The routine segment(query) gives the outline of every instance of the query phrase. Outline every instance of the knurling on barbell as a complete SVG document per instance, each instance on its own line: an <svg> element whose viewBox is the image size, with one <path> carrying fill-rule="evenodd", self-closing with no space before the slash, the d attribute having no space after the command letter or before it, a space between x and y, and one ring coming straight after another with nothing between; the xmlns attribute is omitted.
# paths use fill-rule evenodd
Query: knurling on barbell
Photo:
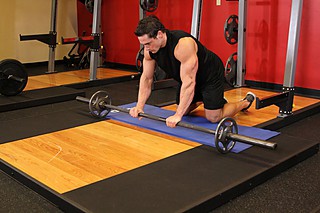
<svg viewBox="0 0 320 213"><path fill-rule="evenodd" d="M235 147L236 141L265 148L275 150L278 144L270 142L251 137L238 134L238 127L236 121L232 118L223 118L219 123L215 131L214 130L207 128L180 121L176 124L178 126L195 130L215 135L215 146L219 152L225 154L229 152ZM111 98L106 91L98 91L92 95L90 99L85 98L77 95L76 100L90 104L89 106L90 113L96 117L105 118L109 114L111 110L116 110L123 113L129 113L130 109L120 107L111 105ZM166 118L160 117L153 115L145 113L139 113L139 116L142 117L158 121L166 122Z"/></svg>

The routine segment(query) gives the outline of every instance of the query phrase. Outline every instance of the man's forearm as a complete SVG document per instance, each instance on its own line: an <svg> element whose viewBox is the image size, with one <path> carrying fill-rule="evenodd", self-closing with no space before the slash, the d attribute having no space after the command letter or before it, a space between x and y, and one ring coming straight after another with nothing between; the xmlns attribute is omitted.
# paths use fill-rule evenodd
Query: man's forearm
<svg viewBox="0 0 320 213"><path fill-rule="evenodd" d="M195 85L192 83L189 85L182 85L180 93L180 98L179 105L176 111L176 115L181 116L181 117L185 114L191 103L193 99L194 95L194 89Z"/></svg>
<svg viewBox="0 0 320 213"><path fill-rule="evenodd" d="M144 78L142 75L140 79L139 90L137 106L138 108L143 109L144 106L151 93L151 87L153 80L153 79Z"/></svg>

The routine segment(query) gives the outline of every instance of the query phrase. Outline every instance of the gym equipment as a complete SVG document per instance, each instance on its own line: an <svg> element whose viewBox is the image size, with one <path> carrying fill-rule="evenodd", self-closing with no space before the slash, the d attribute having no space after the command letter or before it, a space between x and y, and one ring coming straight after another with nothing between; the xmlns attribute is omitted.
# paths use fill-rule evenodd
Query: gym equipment
<svg viewBox="0 0 320 213"><path fill-rule="evenodd" d="M92 31L91 36L86 37L89 38L87 41L83 41L84 37L74 38L73 39L73 44L77 40L82 39L81 43L86 43L86 44L90 43L90 47L84 54L79 63L79 67L81 68L85 68L90 67L89 80L89 81L96 80L97 78L97 71L98 65L102 65L102 58L104 54L102 53L101 55L100 50L104 51L101 45L102 41L101 40L101 8L102 0L80 0L80 2L84 4L87 10L91 13L92 13L93 18L92 23Z"/></svg>
<svg viewBox="0 0 320 213"><path fill-rule="evenodd" d="M178 126L195 130L215 135L215 146L219 152L225 154L231 151L237 141L252 145L253 145L274 150L276 148L277 144L254 138L238 134L238 129L237 124L235 120L231 118L225 118L221 120L216 129L216 131L206 128L188 123L182 122L177 123L177 127ZM111 99L106 91L98 91L92 95L90 99L79 96L76 97L76 100L89 104L89 109L91 114L96 117L100 118L104 118L112 110L114 110L125 113L129 113L129 111L131 110L111 105ZM166 122L166 118L160 117L154 115L143 113L139 113L139 116L158 121Z"/></svg>
<svg viewBox="0 0 320 213"><path fill-rule="evenodd" d="M84 31L82 37L68 38L61 38L62 44L74 44L71 49L68 53L68 57L66 56L63 57L64 62L67 67L75 67L79 69L86 69L90 67L90 50L93 46L94 41L94 37L92 36L86 36ZM82 45L86 46L81 50Z"/></svg>
<svg viewBox="0 0 320 213"><path fill-rule="evenodd" d="M52 0L51 17L51 23L50 30L48 34L30 35L20 35L20 41L33 40L37 40L44 43L49 45L49 52L48 69L47 73L52 73L56 72L54 66L55 68L55 49L57 44L56 39L57 34L56 29L57 6L57 0Z"/></svg>
<svg viewBox="0 0 320 213"><path fill-rule="evenodd" d="M26 85L28 80L28 76L27 72L24 67L19 61L12 59L7 59L0 61L0 94L7 96L13 96L18 94L22 92Z"/></svg>
<svg viewBox="0 0 320 213"><path fill-rule="evenodd" d="M230 31L226 30L226 26L224 32L229 31L225 35L226 38L232 34L232 35L237 37L237 42L235 43L238 43L237 48L237 66L236 81L236 85L237 87L241 87L245 85L245 79L244 79L246 71L246 64L245 66L246 60L246 31L247 9L247 0L225 0L228 1L238 1L238 14L237 18L231 18L231 21L232 19L234 23L230 24ZM228 20L231 16L227 19L225 26L226 25L228 21ZM232 25L236 26L236 30L232 26ZM234 39L228 39L231 41Z"/></svg>
<svg viewBox="0 0 320 213"><path fill-rule="evenodd" d="M232 45L237 43L238 41L238 16L236 15L230 15L225 22L224 29L224 35L227 42Z"/></svg>
<svg viewBox="0 0 320 213"><path fill-rule="evenodd" d="M139 73L140 71L140 74L143 70L143 66L144 52L144 47L142 47L138 52L136 58L136 67Z"/></svg>
<svg viewBox="0 0 320 213"><path fill-rule="evenodd" d="M201 25L202 11L203 0L194 0L193 3L192 21L191 26L191 30L190 34L199 40L200 36L200 29Z"/></svg>
<svg viewBox="0 0 320 213"><path fill-rule="evenodd" d="M100 45L101 43L101 8L102 0L94 0L93 7L93 15L92 32L91 36L95 37L94 38L94 41L92 47L91 49L90 47L90 80L96 80L97 78L97 68L99 64L100 51L101 47Z"/></svg>
<svg viewBox="0 0 320 213"><path fill-rule="evenodd" d="M86 9L91 13L93 13L94 4L94 0L85 0L84 4L85 4Z"/></svg>
<svg viewBox="0 0 320 213"><path fill-rule="evenodd" d="M140 7L145 11L149 12L153 12L157 9L158 5L158 0L140 0Z"/></svg>
<svg viewBox="0 0 320 213"><path fill-rule="evenodd" d="M237 87L245 86L245 82L246 64L246 34L247 14L247 0L239 0L238 13L238 30L237 34L238 34L237 55L237 74L236 81Z"/></svg>
<svg viewBox="0 0 320 213"><path fill-rule="evenodd" d="M236 84L237 65L237 52L236 52L229 56L229 57L225 66L225 79L229 86L234 87Z"/></svg>
<svg viewBox="0 0 320 213"><path fill-rule="evenodd" d="M261 99L257 97L256 102L256 109L260 109L273 104L279 107L279 113L278 117L285 117L291 115L292 113L294 94L294 80L296 68L299 41L300 33L300 28L302 12L303 0L294 0L292 1L290 21L287 50L285 71L284 78L283 88L282 89L282 93L263 98Z"/></svg>

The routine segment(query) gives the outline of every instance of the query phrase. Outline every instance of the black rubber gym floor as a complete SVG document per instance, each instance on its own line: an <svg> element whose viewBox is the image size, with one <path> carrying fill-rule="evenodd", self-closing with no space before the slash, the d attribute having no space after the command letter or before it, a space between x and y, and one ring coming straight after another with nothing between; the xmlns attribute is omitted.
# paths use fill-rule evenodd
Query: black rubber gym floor
<svg viewBox="0 0 320 213"><path fill-rule="evenodd" d="M294 212L309 212L317 209L320 205L318 197L320 193L320 166L319 168L320 158L318 153L312 157L241 196L230 202L215 210L217 212ZM1 119L0 126L3 133L1 139L1 143L48 132L55 131L74 126L97 121L86 114L87 106L73 101L58 103L1 113ZM55 206L2 172L0 174L0 181L1 211L8 212L61 212ZM290 145L290 138L295 138L303 140L320 142L320 136L319 128L320 122L320 113L317 114L278 130L288 137L289 141L284 141L289 147ZM111 97L117 97L113 102L115 105L128 103L136 100L136 95L120 93L118 90L110 89L113 85L104 86L104 87L85 89L88 98L94 92L100 89L105 89L109 91L116 91ZM162 95L160 90L150 101L152 105L161 105L161 103L173 101L174 92L169 92L173 96L168 96L168 90ZM172 159L178 161L183 161L191 157L187 151L180 159ZM81 190L86 194L88 189L83 188L74 196L71 191L68 196L71 197L81 195ZM127 85L129 89L133 89L137 85L134 83ZM158 164L154 164L153 167L157 170ZM77 199L86 199L84 195ZM195 187L194 191L202 190ZM133 198L127 202L134 202ZM264 163L258 160L258 164ZM195 149L195 152L204 150L199 150ZM78 116L73 116L74 112ZM213 180L211 184L216 184ZM65 121L68 120L67 125Z"/></svg>

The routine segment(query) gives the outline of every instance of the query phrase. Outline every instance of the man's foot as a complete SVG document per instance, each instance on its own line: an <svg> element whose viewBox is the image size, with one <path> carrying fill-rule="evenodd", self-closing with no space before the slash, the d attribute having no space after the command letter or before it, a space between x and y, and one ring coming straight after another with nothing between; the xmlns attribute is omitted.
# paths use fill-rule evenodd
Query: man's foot
<svg viewBox="0 0 320 213"><path fill-rule="evenodd" d="M254 93L250 92L249 91L246 95L246 97L242 100L245 100L251 103L245 108L240 111L247 111L251 106L253 102L256 98L256 95Z"/></svg>

